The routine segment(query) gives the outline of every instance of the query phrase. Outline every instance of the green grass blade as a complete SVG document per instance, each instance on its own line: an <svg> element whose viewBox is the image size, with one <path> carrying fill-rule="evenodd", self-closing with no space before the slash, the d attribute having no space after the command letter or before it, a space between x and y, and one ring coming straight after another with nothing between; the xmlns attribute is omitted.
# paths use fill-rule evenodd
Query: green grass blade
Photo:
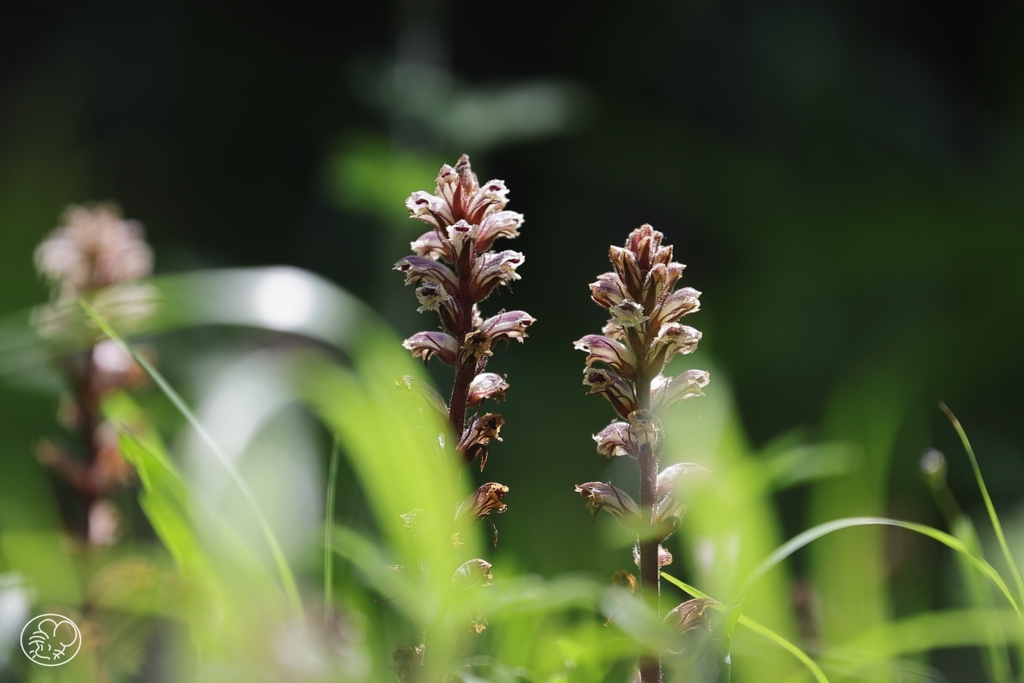
<svg viewBox="0 0 1024 683"><path fill-rule="evenodd" d="M301 600L295 580L277 540L269 524L250 489L232 462L222 451L185 402L170 385L162 374L120 337L110 326L84 299L81 304L89 316L103 332L138 363L184 417L217 458L238 487L253 512L270 547L287 598L292 608L298 613L302 612Z"/></svg>
<svg viewBox="0 0 1024 683"><path fill-rule="evenodd" d="M1024 604L1024 580L1013 558L1006 540L1004 532L983 478L976 456L963 428L955 416L945 403L940 402L939 406L949 419L960 438L969 458L991 522L995 532L1006 562L1014 577L1021 604Z"/></svg>
<svg viewBox="0 0 1024 683"><path fill-rule="evenodd" d="M828 678L817 664L800 648L770 629L742 614L739 618L739 623L750 630L770 640L789 652L801 662L812 674L819 683L829 683ZM663 572L661 576L692 596L700 598L710 597L695 588Z"/></svg>
<svg viewBox="0 0 1024 683"><path fill-rule="evenodd" d="M329 619L333 608L333 564L332 535L335 504L337 471L340 458L340 449L337 437L334 437L331 453L326 498L324 553L324 603L325 619Z"/></svg>
<svg viewBox="0 0 1024 683"><path fill-rule="evenodd" d="M752 573L744 584L742 592L758 579L796 551L817 539L839 530L848 528L875 525L899 527L927 536L958 552L1002 592L1020 619L1024 622L1024 614L1006 583L995 569L988 562L972 553L965 543L951 535L926 525L880 517L851 517L824 523L803 532L781 546L764 560Z"/></svg>

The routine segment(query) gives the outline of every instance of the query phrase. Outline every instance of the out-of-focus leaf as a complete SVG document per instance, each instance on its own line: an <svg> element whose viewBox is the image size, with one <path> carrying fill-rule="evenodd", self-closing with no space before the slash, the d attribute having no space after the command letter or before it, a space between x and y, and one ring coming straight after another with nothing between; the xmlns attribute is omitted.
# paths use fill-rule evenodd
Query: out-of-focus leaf
<svg viewBox="0 0 1024 683"><path fill-rule="evenodd" d="M973 623L966 624L972 633L985 640L983 662L990 679L995 683L1006 683L1012 680L1012 669L1006 647L1006 637L999 620L991 618L991 613L997 609L995 603L996 598L990 585L974 569L962 554L957 554L958 570L966 589L968 604L989 615L983 618L980 614L974 615ZM953 535L962 541L972 554L982 557L983 553L981 542L969 517L961 514L953 522L952 527Z"/></svg>
<svg viewBox="0 0 1024 683"><path fill-rule="evenodd" d="M131 347L86 303L82 301L82 306L99 328L133 358L139 364L196 431L204 440L230 475L250 505L252 511L263 531L274 558L284 591L293 609L301 612L302 608L297 586L293 575L266 518L248 487L232 463L222 452L184 401L149 361L140 355Z"/></svg>
<svg viewBox="0 0 1024 683"><path fill-rule="evenodd" d="M984 646L990 643L990 634L977 626L983 622L999 626L998 633L1006 638L1001 642L1019 642L1024 636L1024 628L1014 612L1008 609L969 608L926 612L880 626L847 643L829 650L826 656L855 659L863 652L877 652L889 659L943 648Z"/></svg>
<svg viewBox="0 0 1024 683"><path fill-rule="evenodd" d="M210 568L205 554L191 529L192 515L186 486L161 449L154 448L155 442L125 430L119 432L119 445L122 454L136 469L143 487L139 495L139 503L157 534L182 570L188 574L196 576L209 575Z"/></svg>
<svg viewBox="0 0 1024 683"><path fill-rule="evenodd" d="M744 591L759 578L797 550L822 537L839 530L864 526L891 526L903 528L929 537L945 545L958 553L1001 591L1023 623L1024 614L1006 583L995 569L987 561L973 554L964 542L951 535L926 525L898 520L876 517L857 517L837 520L818 525L803 532L781 546L761 563L744 584Z"/></svg>
<svg viewBox="0 0 1024 683"><path fill-rule="evenodd" d="M1003 528L990 496L979 466L976 456L963 428L953 413L944 403L940 403L940 408L944 411L956 430L969 457L976 480L984 501L989 518L994 530L1009 570L1014 579L1021 605L1024 605L1024 580L1007 543Z"/></svg>
<svg viewBox="0 0 1024 683"><path fill-rule="evenodd" d="M797 446L772 456L765 461L766 472L775 490L780 490L817 480L849 473L862 459L861 449L855 444L844 442L828 442Z"/></svg>

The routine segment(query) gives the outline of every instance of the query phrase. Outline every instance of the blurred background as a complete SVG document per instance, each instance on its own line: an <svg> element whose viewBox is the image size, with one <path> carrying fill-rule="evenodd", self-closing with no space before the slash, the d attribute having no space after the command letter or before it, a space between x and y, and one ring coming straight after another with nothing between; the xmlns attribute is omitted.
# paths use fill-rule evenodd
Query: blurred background
<svg viewBox="0 0 1024 683"><path fill-rule="evenodd" d="M506 374L512 388L501 410L508 420L483 476L511 487L498 553L517 568L549 576L582 569L604 577L623 563L615 553L593 547L598 534L571 487L583 481L625 476L595 454L591 438L613 415L580 384L584 357L570 343L605 322L586 285L608 269L607 249L645 221L662 231L687 269L683 284L702 290L702 310L686 321L705 332L691 365L712 370L712 385L751 454L770 452L780 444L858 443L864 451L821 487L778 487L780 538L841 514L883 514L944 526L917 465L925 447L947 453L950 489L968 514L984 514L970 467L936 402L946 401L975 443L997 510L1024 523L1024 286L1019 282L1024 232L1024 4L1009 1L968 3L763 1L615 3L553 2L208 3L158 2L38 2L7 8L0 26L0 315L44 302L48 293L33 269L32 254L67 204L112 199L145 225L159 275L226 266L291 265L312 271L350 291L377 311L403 336L434 327L391 267L423 227L407 219L403 201L413 189L431 190L438 168L468 152L481 179L502 178L527 222L513 247L527 255L516 286L484 305L523 309L538 319L526 343L497 354L489 369ZM0 395L0 452L8 485L0 511L7 526L28 513L9 493L17 475L41 482L31 445L54 428L55 394L5 386ZM898 614L950 602L938 550L893 535L882 549L891 610ZM154 339L167 375L195 397L200 374L226 364L227 354L276 344L268 337L221 330ZM310 451L326 458L325 434L309 427ZM685 406L699 426L703 405Z"/></svg>

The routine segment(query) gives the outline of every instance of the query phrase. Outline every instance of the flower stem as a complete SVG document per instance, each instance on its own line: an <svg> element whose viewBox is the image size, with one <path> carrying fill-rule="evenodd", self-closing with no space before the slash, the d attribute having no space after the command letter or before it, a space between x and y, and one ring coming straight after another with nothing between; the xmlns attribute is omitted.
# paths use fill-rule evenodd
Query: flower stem
<svg viewBox="0 0 1024 683"><path fill-rule="evenodd" d="M659 541L654 532L654 520L657 502L657 482L659 453L651 449L650 445L645 445L639 454L641 523L640 528L640 575L641 590L645 601L655 614L660 616L659 605L660 592L659 551ZM646 655L640 658L640 673L641 683L661 683L661 657ZM649 373L641 371L637 375L635 390L641 410L650 410L651 378Z"/></svg>

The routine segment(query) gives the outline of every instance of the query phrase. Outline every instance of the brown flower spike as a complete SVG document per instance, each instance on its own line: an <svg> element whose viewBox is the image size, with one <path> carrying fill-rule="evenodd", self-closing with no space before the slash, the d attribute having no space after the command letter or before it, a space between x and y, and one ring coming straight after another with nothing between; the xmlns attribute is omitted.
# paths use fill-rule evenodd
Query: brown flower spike
<svg viewBox="0 0 1024 683"><path fill-rule="evenodd" d="M486 463L488 440L498 438L497 433L503 421L500 415L489 413L467 425L466 408L480 405L486 398L503 399L508 386L502 377L484 371L497 341L523 341L534 318L522 311L501 311L485 320L477 305L499 288L521 278L516 270L524 261L523 254L509 250L497 252L490 250L497 238L515 238L524 219L521 214L505 210L507 190L501 180L492 180L481 186L465 154L454 167L443 165L438 176L436 193L414 192L406 202L412 217L428 224L432 228L410 244L415 254L397 261L395 269L405 274L407 284L415 285L420 312L434 311L439 317L442 329L418 332L402 344L416 356L426 361L433 357L455 368L455 379L448 407L449 424L456 437L459 455L466 464L480 458L481 470Z"/></svg>
<svg viewBox="0 0 1024 683"><path fill-rule="evenodd" d="M33 257L38 273L51 287L50 301L33 309L31 319L36 332L51 346L53 364L63 373L68 387L61 400L59 418L65 427L76 434L78 444L70 445L47 439L37 444L36 455L40 462L65 480L78 495L84 515L70 524L78 535L93 545L111 545L120 538L121 515L110 499L134 478L134 470L120 455L117 430L103 418L101 404L113 391L137 388L146 383L146 375L140 366L111 340L101 338L87 320L78 301L86 297L98 312L124 330L141 321L155 308L156 296L152 286L140 281L151 273L154 253L144 239L142 224L124 218L120 207L109 202L87 206L69 205L60 218L61 225L52 231L36 249Z"/></svg>
<svg viewBox="0 0 1024 683"><path fill-rule="evenodd" d="M496 412L466 413L489 399L503 401L510 386L503 376L485 370L498 342L523 341L534 318L525 312L501 310L485 319L478 305L496 291L521 278L517 271L524 261L523 254L510 250L494 251L492 247L498 238L517 238L523 215L505 210L507 190L501 180L492 180L481 186L465 154L455 166L442 165L434 193L415 191L406 202L412 218L425 222L430 228L410 245L414 253L399 260L394 268L404 274L406 284L414 285L420 313L435 312L441 327L415 333L403 342L403 346L425 362L433 357L454 368L454 382L447 405L441 397L433 394L431 403L445 414L453 437L455 454L463 465L478 461L481 472L486 465L491 441L499 441L504 418ZM463 544L461 533L484 519L493 527L495 546L499 535L490 516L504 513L508 487L495 481L481 485L459 505L452 521L452 546L457 552ZM467 590L491 584L491 564L477 557L454 568L453 585ZM423 645L417 648L399 647L394 654L400 681L416 681L422 662ZM484 629L486 622L481 616L462 634L472 639ZM405 521L416 520L410 512Z"/></svg>
<svg viewBox="0 0 1024 683"><path fill-rule="evenodd" d="M592 512L607 510L626 526L639 532L635 552L641 575L641 589L652 608L658 610L659 567L672 559L659 543L673 532L685 511L689 482L707 473L699 464L681 463L658 472L664 429L657 413L681 400L703 395L702 390L709 382L709 372L691 369L672 379L661 374L672 357L694 353L702 333L678 321L699 309L700 292L690 288L675 289L685 267L673 260L673 249L662 244L663 234L646 224L630 234L624 247L610 247L610 257L614 271L602 274L590 287L593 300L609 312L609 320L600 334L586 335L574 345L587 354L584 382L591 392L607 399L620 418L594 436L598 452L606 457L627 456L636 459L640 470L639 506L626 493L607 484L592 482L576 486ZM641 661L640 672L643 683L661 681L659 659L645 656Z"/></svg>

